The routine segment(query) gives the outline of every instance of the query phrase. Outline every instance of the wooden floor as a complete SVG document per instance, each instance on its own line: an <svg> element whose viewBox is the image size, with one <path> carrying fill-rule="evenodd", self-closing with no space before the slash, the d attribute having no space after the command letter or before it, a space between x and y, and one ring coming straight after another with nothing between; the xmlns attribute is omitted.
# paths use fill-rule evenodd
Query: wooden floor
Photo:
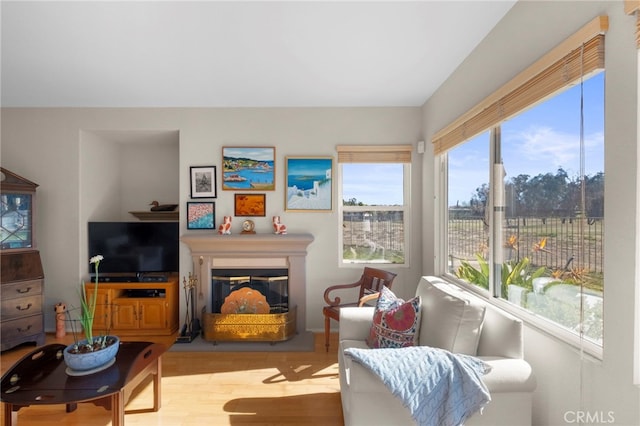
<svg viewBox="0 0 640 426"><path fill-rule="evenodd" d="M126 425L161 425L165 426L194 425L343 425L339 388L336 348L337 335L332 336L332 349L329 354L325 352L323 334L315 334L315 352L199 352L167 352L163 357L162 392L162 405L159 412L128 414L124 417ZM79 425L106 426L111 424L110 411L87 403L80 404L75 412L66 414L64 405L26 407L17 412L18 425ZM126 408L130 410L152 407L152 384L148 380L140 386ZM34 349L35 345L24 345L0 354L0 367L3 373L24 355ZM62 341L47 335L47 343L70 343L70 335ZM171 345L176 338L144 338Z"/></svg>

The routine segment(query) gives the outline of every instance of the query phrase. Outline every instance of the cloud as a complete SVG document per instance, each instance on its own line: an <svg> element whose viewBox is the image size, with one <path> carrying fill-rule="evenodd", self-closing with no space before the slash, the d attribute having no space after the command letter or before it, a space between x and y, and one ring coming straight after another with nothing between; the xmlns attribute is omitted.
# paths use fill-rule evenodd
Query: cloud
<svg viewBox="0 0 640 426"><path fill-rule="evenodd" d="M519 132L503 132L503 150L506 168L521 170L510 175L523 173L535 175L548 172L554 172L561 167L571 175L579 173L580 159L580 139L578 134L562 132L546 126L537 126L533 125ZM585 155L588 160L599 159L600 161L588 161L589 164L600 164L599 170L586 170L587 175L603 170L603 153L604 136L602 132L597 132L584 137Z"/></svg>
<svg viewBox="0 0 640 426"><path fill-rule="evenodd" d="M548 173L555 173L560 166L572 177L579 175L580 159L580 139L578 134L559 131L549 126L530 125L526 129L517 131L509 130L503 125L502 132L502 154L508 179L524 173L532 176ZM455 205L458 201L465 204L483 183L489 183L489 149L488 138L484 135L484 140L470 141L451 150L448 156L449 182L448 180L449 205ZM586 175L593 175L604 170L604 132L596 132L585 136Z"/></svg>

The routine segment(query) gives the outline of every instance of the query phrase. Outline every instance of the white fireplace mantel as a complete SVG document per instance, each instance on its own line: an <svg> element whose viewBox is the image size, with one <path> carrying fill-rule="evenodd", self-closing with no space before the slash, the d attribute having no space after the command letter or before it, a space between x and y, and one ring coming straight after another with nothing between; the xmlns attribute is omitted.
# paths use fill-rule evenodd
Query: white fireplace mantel
<svg viewBox="0 0 640 426"><path fill-rule="evenodd" d="M228 235L210 234L208 235L183 235L180 240L189 247L193 261L194 271L199 281L197 312L210 312L211 302L212 269L223 268L287 268L289 277L289 303L297 307L296 323L299 330L306 331L306 262L307 248L315 238L310 234L236 234Z"/></svg>

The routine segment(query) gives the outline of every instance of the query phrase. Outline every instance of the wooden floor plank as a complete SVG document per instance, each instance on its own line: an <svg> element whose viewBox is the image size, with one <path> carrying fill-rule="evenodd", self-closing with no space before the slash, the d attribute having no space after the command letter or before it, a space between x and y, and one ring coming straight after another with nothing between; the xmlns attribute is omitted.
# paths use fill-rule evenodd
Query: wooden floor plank
<svg viewBox="0 0 640 426"><path fill-rule="evenodd" d="M126 425L198 426L203 425L296 425L333 426L343 424L339 387L336 351L325 353L324 334L316 334L314 352L167 352L163 357L162 392L161 410L157 412L129 414L124 417ZM18 412L18 424L34 426L47 425L78 425L111 426L111 415L109 411L91 404L79 404L76 412L66 414L64 405L25 407ZM127 406L127 410L149 408L153 403L153 390L151 377L139 386ZM0 354L0 368L3 373L23 356L34 349L34 345L23 345ZM144 339L171 345L176 336L158 337L149 336ZM49 334L46 343L71 343L70 335L60 340ZM331 348L337 348L337 335L332 335Z"/></svg>

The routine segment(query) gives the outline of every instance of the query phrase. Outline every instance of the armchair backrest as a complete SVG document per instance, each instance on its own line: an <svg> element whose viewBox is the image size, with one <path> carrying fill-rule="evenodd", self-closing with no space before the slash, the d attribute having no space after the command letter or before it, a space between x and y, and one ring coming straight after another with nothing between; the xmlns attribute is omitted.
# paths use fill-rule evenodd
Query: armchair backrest
<svg viewBox="0 0 640 426"><path fill-rule="evenodd" d="M365 267L362 275L360 279L361 285L358 299L360 299L364 296L380 292L381 288L385 286L390 289L397 274L375 268Z"/></svg>

